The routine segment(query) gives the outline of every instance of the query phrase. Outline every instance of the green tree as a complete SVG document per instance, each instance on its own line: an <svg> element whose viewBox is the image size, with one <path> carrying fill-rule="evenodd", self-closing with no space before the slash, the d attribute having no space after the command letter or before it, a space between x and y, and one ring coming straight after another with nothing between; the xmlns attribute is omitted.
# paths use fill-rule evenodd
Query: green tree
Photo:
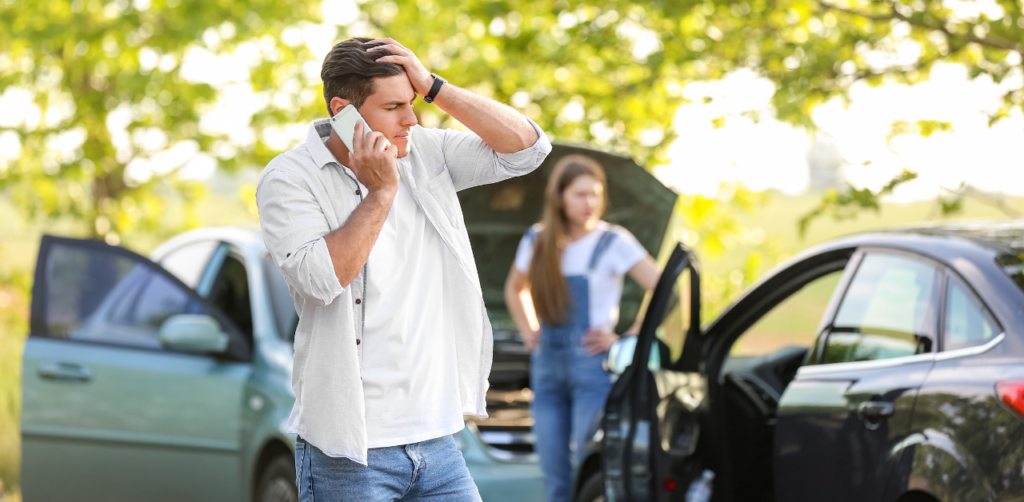
<svg viewBox="0 0 1024 502"><path fill-rule="evenodd" d="M154 191L170 189L190 199L201 195L201 187L168 173L166 157L155 175L147 165L161 148L175 147L178 154L201 152L224 169L262 165L285 147L280 140L282 128L325 114L319 96L318 60L302 42L312 24L322 21L322 11L345 26L332 32L335 40L354 35L392 35L414 49L429 67L453 81L520 108L560 141L581 142L630 154L649 167L665 162L673 115L683 101L681 87L694 80L714 80L738 68L749 68L777 84L772 101L779 119L813 129L812 109L832 98L845 99L852 83L920 82L938 61L963 63L973 76L987 75L997 82L1020 72L1024 22L1019 1L1005 0L973 12L955 11L939 0L834 1L818 0L686 0L678 2L470 0L453 4L429 0L370 0L358 5L351 0L301 1L204 2L196 0L79 0L48 3L42 13L31 3L3 0L0 13L0 87L16 87L39 107L40 121L5 126L18 134L22 155L0 165L0 184L13 187L19 207L29 215L70 215L85 222L96 236L154 226L162 210ZM195 48L218 54L243 51L252 56L239 88L212 86L183 75L181 61ZM221 96L230 93L251 94L255 113L234 137L202 127L201 117ZM993 122L1023 104L1021 88L1007 92ZM426 126L446 122L431 106L417 108ZM55 145L81 144L63 153Z"/></svg>
<svg viewBox="0 0 1024 502"><path fill-rule="evenodd" d="M996 82L1021 74L1024 49L1024 18L1019 0L1000 0L987 6L970 2L954 4L937 0L687 0L672 2L467 1L443 6L432 0L405 1L373 0L364 5L367 22L381 32L401 37L407 45L418 48L427 64L523 109L561 140L583 141L629 153L650 167L665 161L665 149L672 139L671 121L682 100L680 89L691 80L714 80L733 70L745 67L771 80L777 86L771 101L778 119L814 130L812 110L833 98L848 100L850 87L860 80L872 85L894 82L911 84L927 80L932 67L939 62L962 63L972 77L987 76ZM902 172L878 192L864 189L826 195L820 207L801 221L802 228L818 216L852 217L865 208L878 210L879 198L915 176ZM925 119L915 124L893 124L893 135L912 133L926 135L951 129L948 123ZM1024 106L1024 92L1018 84L1002 97L1002 106L990 118L991 123ZM955 211L960 201L955 194L939 202L943 213Z"/></svg>
<svg viewBox="0 0 1024 502"><path fill-rule="evenodd" d="M260 62L251 67L253 85L265 84L273 76L272 62L291 63L307 56L278 40L282 29L318 15L313 4L291 0L257 0L245 2L190 0L80 0L39 3L6 0L0 4L0 86L9 98L30 104L26 120L0 125L9 147L12 132L20 146L20 156L7 162L0 158L0 188L10 188L16 205L28 217L68 218L82 222L82 233L117 242L125 231L157 229L164 209L163 198L153 195L172 192L192 201L203 194L203 186L174 173L190 158L194 168L208 167L217 155L219 166L232 170L258 149L236 152L225 136L201 127L200 112L214 104L222 92L207 83L197 83L183 75L182 63L189 50L202 49L224 52L243 50L254 52ZM195 214L189 214L187 224L195 221Z"/></svg>

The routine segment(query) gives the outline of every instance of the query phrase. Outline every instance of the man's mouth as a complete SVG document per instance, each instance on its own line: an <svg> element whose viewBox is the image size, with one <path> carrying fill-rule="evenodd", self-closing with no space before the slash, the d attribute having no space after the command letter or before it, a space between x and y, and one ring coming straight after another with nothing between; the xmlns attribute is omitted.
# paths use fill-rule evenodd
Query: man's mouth
<svg viewBox="0 0 1024 502"><path fill-rule="evenodd" d="M395 140L408 140L409 138L409 132L403 132L405 133L396 134L394 137Z"/></svg>

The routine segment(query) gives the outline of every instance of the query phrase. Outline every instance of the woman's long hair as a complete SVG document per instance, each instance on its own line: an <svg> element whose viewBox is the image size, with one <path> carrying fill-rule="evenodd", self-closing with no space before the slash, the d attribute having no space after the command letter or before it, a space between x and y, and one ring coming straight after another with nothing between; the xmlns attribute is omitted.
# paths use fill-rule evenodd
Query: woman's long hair
<svg viewBox="0 0 1024 502"><path fill-rule="evenodd" d="M573 154L563 158L557 163L549 180L545 192L545 203L541 227L537 235L531 263L528 273L532 299L536 313L541 320L550 325L562 324L568 321L569 306L571 301L566 280L562 273L561 262L563 251L568 241L568 222L563 205L563 192L578 176L589 175L602 185L605 199L597 213L601 217L607 204L607 187L605 174L599 163L585 155Z"/></svg>

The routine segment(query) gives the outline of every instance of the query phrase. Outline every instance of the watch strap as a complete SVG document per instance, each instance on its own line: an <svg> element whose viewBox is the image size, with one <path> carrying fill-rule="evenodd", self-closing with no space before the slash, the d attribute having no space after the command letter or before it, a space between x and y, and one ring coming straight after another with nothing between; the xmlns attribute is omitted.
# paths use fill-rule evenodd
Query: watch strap
<svg viewBox="0 0 1024 502"><path fill-rule="evenodd" d="M428 103L432 103L436 97L439 91L443 84L447 82L447 81L438 75L431 73L434 78L433 84L427 95L424 97L424 101Z"/></svg>

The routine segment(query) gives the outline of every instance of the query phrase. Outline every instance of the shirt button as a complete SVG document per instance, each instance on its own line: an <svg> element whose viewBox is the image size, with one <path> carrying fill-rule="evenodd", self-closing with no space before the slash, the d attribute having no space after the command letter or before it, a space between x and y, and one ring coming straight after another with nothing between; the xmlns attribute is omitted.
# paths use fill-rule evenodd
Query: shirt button
<svg viewBox="0 0 1024 502"><path fill-rule="evenodd" d="M361 190L359 189L358 188L355 192L356 195L361 195Z"/></svg>
<svg viewBox="0 0 1024 502"><path fill-rule="evenodd" d="M357 339L356 342L357 345L360 345L361 344L361 340Z"/></svg>
<svg viewBox="0 0 1024 502"><path fill-rule="evenodd" d="M361 299L356 299L355 302L357 305L360 304L361 304Z"/></svg>

